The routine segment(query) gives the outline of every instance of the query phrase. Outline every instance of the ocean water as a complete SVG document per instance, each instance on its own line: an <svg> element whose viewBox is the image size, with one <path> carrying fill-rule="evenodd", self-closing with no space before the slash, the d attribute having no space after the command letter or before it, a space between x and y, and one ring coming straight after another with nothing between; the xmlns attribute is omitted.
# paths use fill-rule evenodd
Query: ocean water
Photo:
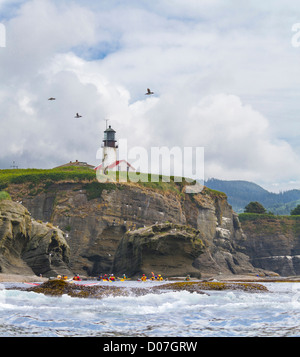
<svg viewBox="0 0 300 357"><path fill-rule="evenodd" d="M190 293L185 291L170 291L159 294L150 293L142 296L115 297L111 296L102 299L84 298L75 298L64 295L60 297L52 297L27 291L11 290L6 289L13 286L9 284L0 284L0 337L30 336L45 337L58 336L145 337L210 337L287 336L300 336L300 283L265 283L270 292L264 293L260 292L254 293L235 291L209 291L205 294ZM115 282L123 286L142 287L153 286L153 283L123 282ZM19 283L18 286L26 286Z"/></svg>

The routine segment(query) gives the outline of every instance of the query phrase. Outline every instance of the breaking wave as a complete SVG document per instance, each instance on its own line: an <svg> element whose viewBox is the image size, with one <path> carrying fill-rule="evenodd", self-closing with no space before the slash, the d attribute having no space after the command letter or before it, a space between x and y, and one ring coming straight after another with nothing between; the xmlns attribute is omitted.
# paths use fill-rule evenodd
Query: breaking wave
<svg viewBox="0 0 300 357"><path fill-rule="evenodd" d="M28 291L0 289L0 336L150 336L188 337L209 336L300 336L300 284L294 283L270 283L266 284L270 292L264 293L259 292L253 293L238 291L211 291L207 294L190 293L186 291L174 292L170 291L159 294L150 293L142 296L109 296L102 299L84 298L75 298L65 295L58 297L47 296Z"/></svg>

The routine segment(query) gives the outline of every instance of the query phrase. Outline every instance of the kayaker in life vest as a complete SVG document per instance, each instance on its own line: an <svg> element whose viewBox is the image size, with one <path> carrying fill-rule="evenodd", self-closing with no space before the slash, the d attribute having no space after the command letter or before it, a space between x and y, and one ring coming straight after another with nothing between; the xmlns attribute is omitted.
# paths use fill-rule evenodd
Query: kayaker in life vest
<svg viewBox="0 0 300 357"><path fill-rule="evenodd" d="M162 281L163 279L161 275L159 274L157 278L157 280L158 280Z"/></svg>
<svg viewBox="0 0 300 357"><path fill-rule="evenodd" d="M77 273L73 278L73 280L77 281L81 281L81 279Z"/></svg>
<svg viewBox="0 0 300 357"><path fill-rule="evenodd" d="M142 281L146 281L147 279L147 278L144 273L141 278Z"/></svg>
<svg viewBox="0 0 300 357"><path fill-rule="evenodd" d="M113 274L111 274L111 276L109 278L110 281L115 281L115 278Z"/></svg>

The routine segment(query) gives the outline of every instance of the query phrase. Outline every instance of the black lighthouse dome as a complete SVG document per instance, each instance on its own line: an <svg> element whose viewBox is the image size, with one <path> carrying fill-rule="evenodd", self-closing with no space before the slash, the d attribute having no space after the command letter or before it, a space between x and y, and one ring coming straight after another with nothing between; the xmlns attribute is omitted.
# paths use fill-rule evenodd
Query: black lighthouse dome
<svg viewBox="0 0 300 357"><path fill-rule="evenodd" d="M113 147L117 148L115 137L115 135L116 131L110 127L112 126L110 124L109 126L104 132L104 139L103 141L104 145L102 146L107 147Z"/></svg>

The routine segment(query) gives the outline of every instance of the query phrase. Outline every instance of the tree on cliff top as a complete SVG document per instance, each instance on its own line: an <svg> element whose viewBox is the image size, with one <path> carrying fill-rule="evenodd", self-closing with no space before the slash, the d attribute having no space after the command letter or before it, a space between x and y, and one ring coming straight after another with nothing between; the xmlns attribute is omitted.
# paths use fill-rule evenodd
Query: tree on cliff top
<svg viewBox="0 0 300 357"><path fill-rule="evenodd" d="M254 213L261 214L266 213L266 209L263 206L263 205L258 202L250 202L245 208L245 213Z"/></svg>
<svg viewBox="0 0 300 357"><path fill-rule="evenodd" d="M292 210L291 210L290 214L293 215L300 215L300 204L298 205Z"/></svg>

